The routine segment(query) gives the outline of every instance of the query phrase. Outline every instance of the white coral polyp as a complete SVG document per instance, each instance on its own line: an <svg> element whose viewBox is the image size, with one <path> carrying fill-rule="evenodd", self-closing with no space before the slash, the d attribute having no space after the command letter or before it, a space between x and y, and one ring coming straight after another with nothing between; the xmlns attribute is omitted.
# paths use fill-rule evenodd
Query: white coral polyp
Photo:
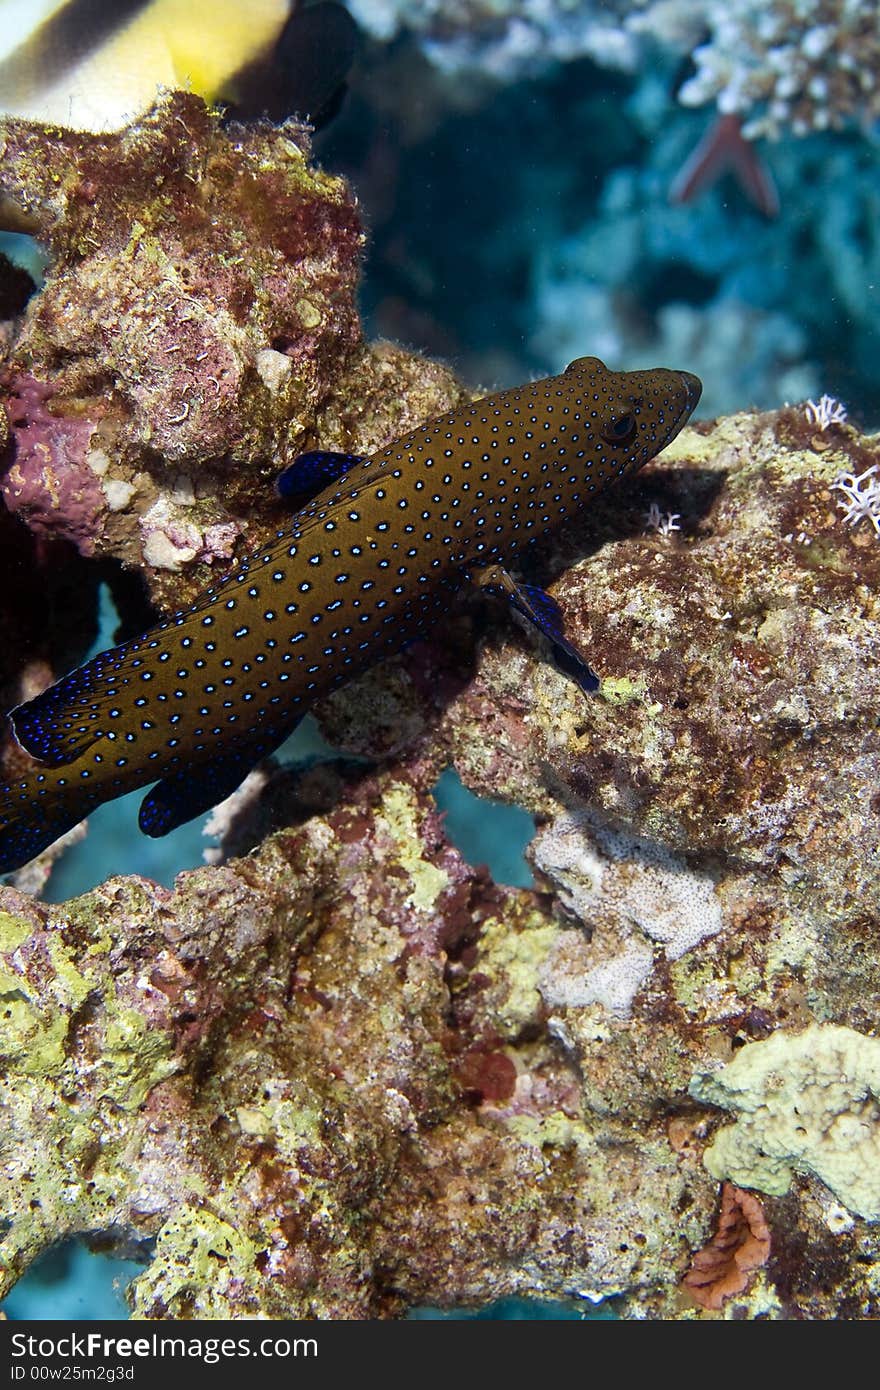
<svg viewBox="0 0 880 1390"><path fill-rule="evenodd" d="M721 929L722 913L714 879L696 871L661 845L602 826L583 814L564 816L535 839L534 852L535 864L557 884L562 900L585 924L601 912L613 914L625 929L636 927L644 937L662 945L668 958L675 959Z"/></svg>

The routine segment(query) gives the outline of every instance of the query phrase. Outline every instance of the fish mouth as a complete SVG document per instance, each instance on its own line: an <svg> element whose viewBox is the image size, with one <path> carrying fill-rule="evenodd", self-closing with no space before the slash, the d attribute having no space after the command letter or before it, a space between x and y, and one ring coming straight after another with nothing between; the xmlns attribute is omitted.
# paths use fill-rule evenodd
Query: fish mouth
<svg viewBox="0 0 880 1390"><path fill-rule="evenodd" d="M679 376L686 392L686 413L689 417L700 400L702 392L702 382L698 377L686 371L679 371Z"/></svg>

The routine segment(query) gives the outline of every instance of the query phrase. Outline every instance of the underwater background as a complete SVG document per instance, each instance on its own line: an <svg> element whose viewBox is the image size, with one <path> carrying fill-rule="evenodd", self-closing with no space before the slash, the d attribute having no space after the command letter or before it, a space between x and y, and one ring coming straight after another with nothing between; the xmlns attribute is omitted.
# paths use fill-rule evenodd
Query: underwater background
<svg viewBox="0 0 880 1390"><path fill-rule="evenodd" d="M447 362L468 386L482 390L559 371L587 351L622 369L672 363L699 374L705 387L698 413L704 419L752 408L770 410L826 394L845 405L850 422L867 431L880 427L880 22L877 4L827 0L426 0L349 0L357 31L356 52L335 59L332 41L302 59L317 66L323 52L331 111L314 136L314 160L352 184L367 233L360 303L366 338L386 338ZM90 818L89 834L55 865L43 896L55 904L84 893L111 874L142 874L170 887L179 871L197 866L215 843L199 821L155 842L135 832L137 795L103 806ZM127 1316L118 1289L140 1266L66 1246L23 1279L3 1305L10 1318ZM433 789L450 841L501 884L530 888L535 880L523 854L536 825L527 811L473 796L448 769ZM0 253L39 284L42 252L30 237L0 233ZM309 720L278 758L310 766L334 755ZM101 585L101 621L93 653L113 642L118 619L107 585ZM34 7L3 0L0 17L8 33L24 36ZM583 1311L513 1304L496 1308L495 1316L584 1316ZM20 109L4 91L0 65L0 111ZM26 293L9 273L9 295Z"/></svg>

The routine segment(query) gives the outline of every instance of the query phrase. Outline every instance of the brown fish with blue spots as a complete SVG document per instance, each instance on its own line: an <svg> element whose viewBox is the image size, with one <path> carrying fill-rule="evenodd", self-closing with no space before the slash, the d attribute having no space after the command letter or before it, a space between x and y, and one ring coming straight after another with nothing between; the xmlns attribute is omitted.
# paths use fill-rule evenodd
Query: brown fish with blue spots
<svg viewBox="0 0 880 1390"><path fill-rule="evenodd" d="M674 438L690 416L702 392L698 378L677 370L613 372L595 357L577 359L561 375L500 392L432 420L369 458L319 452L303 455L279 478L279 492L299 508L287 529L185 608L141 636L104 652L10 714L17 741L35 760L32 772L0 789L0 873L19 867L103 802L154 782L140 808L139 825L147 835L161 836L227 798L259 760L278 748L316 700L426 632L464 587L475 584L502 595L549 639L559 665L587 691L596 690L598 678L562 632L560 611L548 594L514 579L503 566L532 542L547 539L589 505L592 496L620 476L640 468Z"/></svg>

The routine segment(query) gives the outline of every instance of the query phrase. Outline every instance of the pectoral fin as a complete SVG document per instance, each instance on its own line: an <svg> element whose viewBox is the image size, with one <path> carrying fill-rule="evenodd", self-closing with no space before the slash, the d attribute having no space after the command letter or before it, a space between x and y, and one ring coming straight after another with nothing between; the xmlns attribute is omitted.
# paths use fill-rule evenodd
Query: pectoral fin
<svg viewBox="0 0 880 1390"><path fill-rule="evenodd" d="M539 587L518 582L502 567L494 565L471 573L471 580L485 591L505 598L516 612L533 628L550 642L556 664L588 694L595 693L600 684L598 676L564 635L562 613L554 599Z"/></svg>

